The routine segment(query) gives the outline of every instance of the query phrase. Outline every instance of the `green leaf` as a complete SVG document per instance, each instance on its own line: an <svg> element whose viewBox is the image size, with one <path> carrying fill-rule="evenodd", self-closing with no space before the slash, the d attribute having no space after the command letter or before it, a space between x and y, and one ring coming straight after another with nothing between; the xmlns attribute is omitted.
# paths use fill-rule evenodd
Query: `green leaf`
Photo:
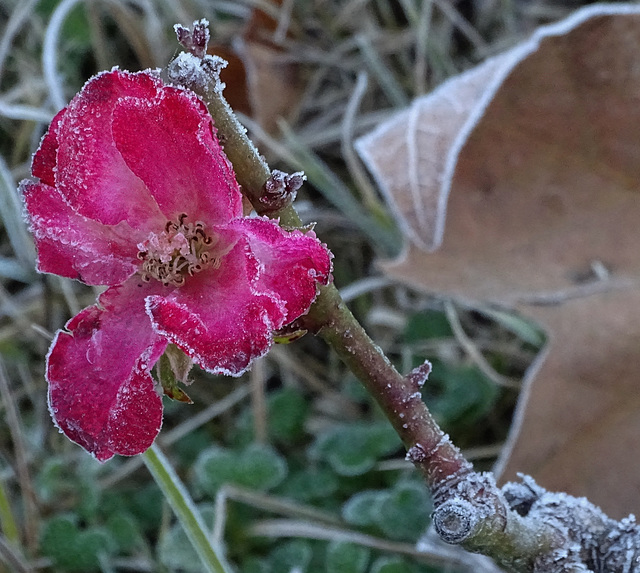
<svg viewBox="0 0 640 573"><path fill-rule="evenodd" d="M380 458L393 452L401 447L400 439L387 422L374 422L370 423L356 423L331 429L318 438L311 451L312 456L317 456L327 461L339 475L348 476L354 476L363 474L370 470Z"/></svg>
<svg viewBox="0 0 640 573"><path fill-rule="evenodd" d="M164 498L161 492L155 483L151 482L142 486L126 492L124 499L126 506L137 519L144 531L152 532L157 530L158 525L162 519L162 511Z"/></svg>
<svg viewBox="0 0 640 573"><path fill-rule="evenodd" d="M454 336L445 312L429 309L417 313L410 316L404 330L403 337L406 342L411 343L436 338L448 338Z"/></svg>
<svg viewBox="0 0 640 573"><path fill-rule="evenodd" d="M74 507L80 518L90 520L95 516L100 507L101 495L97 480L93 479L95 471L93 465L96 460L82 459L80 469L57 457L53 457L45 461L35 480L38 495L45 502L52 503L62 498L77 498Z"/></svg>
<svg viewBox="0 0 640 573"><path fill-rule="evenodd" d="M292 388L286 388L270 393L268 400L268 428L270 437L275 441L287 444L296 443L304 433L304 426L309 410L309 403L300 392Z"/></svg>
<svg viewBox="0 0 640 573"><path fill-rule="evenodd" d="M238 477L240 484L250 488L266 491L278 485L286 477L288 470L286 460L271 447L264 444L255 443L248 446L241 455L239 460Z"/></svg>
<svg viewBox="0 0 640 573"><path fill-rule="evenodd" d="M310 543L304 540L296 539L281 544L270 553L269 558L270 568L273 573L288 573L294 570L300 573L306 573L313 556L313 550Z"/></svg>
<svg viewBox="0 0 640 573"><path fill-rule="evenodd" d="M156 364L156 374L161 386L162 386L164 395L173 400L189 404L194 403L187 394L179 385L189 384L188 375L193 365L192 360L182 352L179 348L170 343Z"/></svg>
<svg viewBox="0 0 640 573"><path fill-rule="evenodd" d="M339 541L332 541L327 546L325 566L327 573L364 573L367 567L370 557L370 550L366 548L349 542Z"/></svg>
<svg viewBox="0 0 640 573"><path fill-rule="evenodd" d="M143 537L138 523L134 517L127 513L122 512L111 515L106 522L106 527L112 537L117 545L119 553L131 553L137 547L143 546Z"/></svg>
<svg viewBox="0 0 640 573"><path fill-rule="evenodd" d="M379 505L376 520L378 526L387 537L398 540L416 541L425 530L429 522L432 509L431 499L424 485L416 482L404 482L396 485Z"/></svg>
<svg viewBox="0 0 640 573"><path fill-rule="evenodd" d="M415 573L415 569L413 566L402 559L397 557L379 557L373 564L370 570L370 573Z"/></svg>
<svg viewBox="0 0 640 573"><path fill-rule="evenodd" d="M354 495L345 503L342 509L342 517L347 523L358 526L367 526L376 524L381 505L387 497L388 493L382 490L365 490Z"/></svg>
<svg viewBox="0 0 640 573"><path fill-rule="evenodd" d="M117 544L113 538L106 529L95 527L80 530L71 516L59 516L50 520L45 524L40 541L40 550L43 555L52 559L56 567L68 572L76 572L87 573L100 570L99 556L112 554L116 551Z"/></svg>
<svg viewBox="0 0 640 573"><path fill-rule="evenodd" d="M214 497L220 486L225 483L229 483L257 490L264 491L271 489L279 484L286 477L288 469L284 458L268 445L255 443L250 445L243 450L231 450L219 447L212 447L202 452L195 463L194 469L196 484L207 494Z"/></svg>
<svg viewBox="0 0 640 573"><path fill-rule="evenodd" d="M286 497L306 502L330 497L338 490L339 482L335 474L327 468L309 468L291 474L281 485L280 490Z"/></svg>
<svg viewBox="0 0 640 573"><path fill-rule="evenodd" d="M240 569L241 573L270 573L270 569L268 563L263 560L253 556L249 556L243 561Z"/></svg>

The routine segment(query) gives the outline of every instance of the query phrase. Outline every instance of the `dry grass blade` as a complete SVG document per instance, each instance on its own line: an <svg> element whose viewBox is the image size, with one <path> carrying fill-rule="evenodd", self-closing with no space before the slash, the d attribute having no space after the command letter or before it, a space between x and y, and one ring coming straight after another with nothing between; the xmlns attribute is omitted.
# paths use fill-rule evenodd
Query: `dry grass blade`
<svg viewBox="0 0 640 573"><path fill-rule="evenodd" d="M3 360L0 357L0 394L4 405L13 443L16 466L24 508L24 520L26 545L32 553L36 550L38 540L38 508L29 468L27 443L24 437L23 425L10 386Z"/></svg>

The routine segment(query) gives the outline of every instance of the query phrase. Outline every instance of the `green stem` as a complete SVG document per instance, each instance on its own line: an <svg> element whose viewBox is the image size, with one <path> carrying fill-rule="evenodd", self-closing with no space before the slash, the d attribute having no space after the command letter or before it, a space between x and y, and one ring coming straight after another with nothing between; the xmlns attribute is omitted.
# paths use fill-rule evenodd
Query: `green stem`
<svg viewBox="0 0 640 573"><path fill-rule="evenodd" d="M421 396L420 387L423 380L417 381L401 375L369 336L347 307L335 286L331 285L320 288L320 293L308 314L300 319L303 326L309 330L317 332L333 349L378 402L409 452L411 461L420 469L432 490L455 475L460 477L471 470L471 466L440 428L430 413Z"/></svg>
<svg viewBox="0 0 640 573"><path fill-rule="evenodd" d="M230 573L231 569L221 555L221 549L212 545L206 526L189 494L167 459L154 443L142 456L144 462L181 524L185 532L209 573Z"/></svg>

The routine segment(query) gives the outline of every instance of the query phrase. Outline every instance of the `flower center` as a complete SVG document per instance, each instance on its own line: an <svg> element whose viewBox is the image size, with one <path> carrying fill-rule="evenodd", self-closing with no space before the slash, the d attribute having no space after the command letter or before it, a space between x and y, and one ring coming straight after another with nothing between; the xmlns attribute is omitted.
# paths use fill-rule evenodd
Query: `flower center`
<svg viewBox="0 0 640 573"><path fill-rule="evenodd" d="M139 249L138 258L144 262L140 272L142 280L148 282L153 278L166 285L180 286L184 284L186 276L191 276L210 266L217 268L220 264L220 259L213 256L210 251L214 242L212 237L205 232L205 225L201 222L190 223L186 221L187 215L183 213L178 217L177 222L168 221L163 232L159 234L151 233L147 240L137 245Z"/></svg>

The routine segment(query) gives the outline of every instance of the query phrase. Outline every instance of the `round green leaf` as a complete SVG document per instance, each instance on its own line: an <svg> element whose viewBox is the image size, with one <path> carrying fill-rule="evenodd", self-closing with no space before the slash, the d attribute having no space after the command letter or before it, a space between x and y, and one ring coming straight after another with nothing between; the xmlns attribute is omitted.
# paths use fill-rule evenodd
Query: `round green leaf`
<svg viewBox="0 0 640 573"><path fill-rule="evenodd" d="M268 398L268 428L270 437L277 442L288 444L297 442L304 433L304 425L309 409L309 403L300 392L292 388L285 388L271 393Z"/></svg>
<svg viewBox="0 0 640 573"><path fill-rule="evenodd" d="M393 539L411 541L416 541L428 525L432 508L431 500L424 485L414 482L405 482L396 485L388 494L379 506L379 511L376 516L377 524L386 536Z"/></svg>
<svg viewBox="0 0 640 573"><path fill-rule="evenodd" d="M195 463L194 470L196 483L204 493L214 497L220 486L225 483L229 483L262 491L268 490L276 486L283 480L287 473L287 465L285 459L271 447L267 445L254 443L241 450L231 450L219 447L212 447L202 452Z"/></svg>
<svg viewBox="0 0 640 573"><path fill-rule="evenodd" d="M108 555L115 552L117 545L115 541L106 529L95 527L80 530L71 516L60 516L49 520L44 527L40 541L40 550L43 555L52 559L56 567L67 572L75 572L88 573L100 570L99 555Z"/></svg>
<svg viewBox="0 0 640 573"><path fill-rule="evenodd" d="M370 556L370 550L366 548L352 543L341 541L333 541L327 545L325 568L327 573L364 573L369 562Z"/></svg>
<svg viewBox="0 0 640 573"><path fill-rule="evenodd" d="M302 501L309 501L327 498L333 495L337 490L339 486L339 481L335 474L330 470L326 468L319 468L317 469L304 469L291 474L286 481L281 484L279 491L287 497Z"/></svg>
<svg viewBox="0 0 640 573"><path fill-rule="evenodd" d="M388 496L387 491L373 490L367 490L358 493L351 497L344 505L342 509L342 517L347 523L358 526L369 526L377 523L378 516L381 504L385 501Z"/></svg>
<svg viewBox="0 0 640 573"><path fill-rule="evenodd" d="M238 483L247 487L263 491L271 489L279 484L286 477L288 469L285 459L271 447L265 444L254 443L248 446L241 455L239 460L238 473L236 477Z"/></svg>
<svg viewBox="0 0 640 573"><path fill-rule="evenodd" d="M313 556L313 550L309 542L301 539L295 539L281 544L272 551L269 557L270 568L273 573L288 573L294 570L300 573L306 573Z"/></svg>
<svg viewBox="0 0 640 573"><path fill-rule="evenodd" d="M397 557L381 557L374 562L370 570L370 573L415 573L415 568L411 565L402 559Z"/></svg>
<svg viewBox="0 0 640 573"><path fill-rule="evenodd" d="M401 441L387 422L373 422L371 423L355 423L335 428L319 437L311 450L310 455L326 460L340 476L354 476L363 474L370 470L380 458L391 453L401 447Z"/></svg>

